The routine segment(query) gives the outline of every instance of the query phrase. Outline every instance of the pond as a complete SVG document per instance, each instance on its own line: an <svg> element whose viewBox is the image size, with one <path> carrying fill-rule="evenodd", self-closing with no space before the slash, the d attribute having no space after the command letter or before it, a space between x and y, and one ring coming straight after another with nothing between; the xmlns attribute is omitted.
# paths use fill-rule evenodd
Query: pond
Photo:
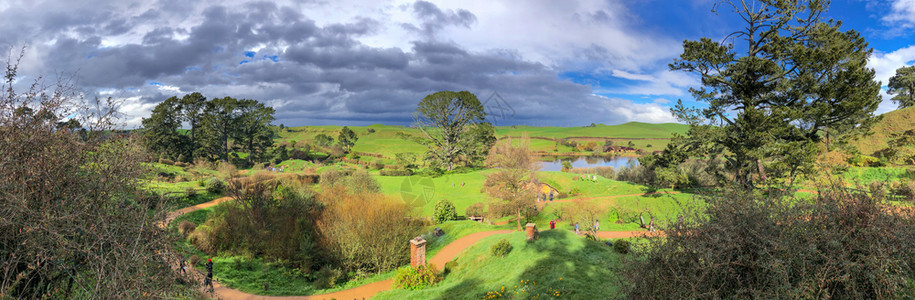
<svg viewBox="0 0 915 300"><path fill-rule="evenodd" d="M638 157L622 156L610 156L606 157L588 156L570 158L566 157L562 158L554 157L541 157L541 171L561 171L563 161L570 161L573 168L581 168L605 166L611 166L616 170L625 167L629 164L638 165ZM554 159L551 161L548 159Z"/></svg>

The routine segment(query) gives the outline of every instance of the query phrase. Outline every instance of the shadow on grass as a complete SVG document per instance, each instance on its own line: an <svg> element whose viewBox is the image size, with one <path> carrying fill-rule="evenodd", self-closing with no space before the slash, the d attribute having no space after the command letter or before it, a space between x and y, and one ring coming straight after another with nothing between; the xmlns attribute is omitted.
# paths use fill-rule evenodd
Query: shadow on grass
<svg viewBox="0 0 915 300"><path fill-rule="evenodd" d="M523 271L520 276L519 289L514 289L520 298L531 298L554 297L565 299L601 299L614 298L618 290L611 270L619 261L616 255L608 255L611 251L609 247L598 242L584 241L584 246L574 251L566 242L573 233L549 230L541 232L540 240L527 243L525 247L538 252L545 252L549 254L536 261L533 266Z"/></svg>

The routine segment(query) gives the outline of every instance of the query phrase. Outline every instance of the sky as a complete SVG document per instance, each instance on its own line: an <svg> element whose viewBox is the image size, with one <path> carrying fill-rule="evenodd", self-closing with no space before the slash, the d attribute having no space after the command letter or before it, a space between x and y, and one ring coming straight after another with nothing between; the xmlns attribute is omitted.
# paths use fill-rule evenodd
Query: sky
<svg viewBox="0 0 915 300"><path fill-rule="evenodd" d="M667 68L682 51L682 41L708 37L718 41L742 26L738 17L712 0L529 0L356 1L346 0L231 1L147 0L0 0L0 48L13 49L28 46L21 63L18 83L24 84L38 77L68 76L86 97L111 97L121 102L122 127L137 128L155 105L169 97L198 92L209 98L226 97L256 99L276 108L276 125L410 125L418 103L425 96L441 90L471 91L486 105L490 120L497 125L582 126L592 123L617 124L633 121L656 123L675 122L668 109L680 98L688 105L696 105L687 89L701 85L696 76ZM876 79L886 84L897 68L915 63L915 0L833 0L827 17L843 21L842 29L859 31L874 50L868 64L876 71ZM896 107L883 92L884 101L876 113L884 113Z"/></svg>

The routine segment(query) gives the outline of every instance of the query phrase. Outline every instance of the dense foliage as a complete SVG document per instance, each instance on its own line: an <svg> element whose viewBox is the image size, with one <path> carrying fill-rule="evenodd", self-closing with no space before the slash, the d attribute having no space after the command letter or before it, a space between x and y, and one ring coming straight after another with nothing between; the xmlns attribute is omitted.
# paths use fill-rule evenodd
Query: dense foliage
<svg viewBox="0 0 915 300"><path fill-rule="evenodd" d="M150 151L163 157L191 162L198 158L204 158L211 161L222 160L248 164L266 160L267 149L273 146L274 133L269 127L274 118L274 109L255 100L226 97L209 100L197 92L180 97L170 97L154 108L150 117L143 120L145 142ZM189 135L179 131L185 121L190 125ZM244 160L236 156L229 156L233 152L240 152L249 154Z"/></svg>
<svg viewBox="0 0 915 300"><path fill-rule="evenodd" d="M680 120L690 124L689 139L672 147L687 150L690 155L723 159L732 178L747 188L753 188L756 182L768 182L792 185L799 174L809 173L817 152L816 144L824 140L828 148L832 141L865 131L877 120L872 115L881 101L879 94L880 86L874 79L874 70L867 68L867 60L872 51L862 37L854 30L840 31L841 22L822 19L829 1L810 0L787 1L761 0L757 1L722 1L716 8L734 11L746 24L740 31L736 31L720 42L707 38L683 42L684 53L669 66L673 70L681 70L700 75L703 87L690 89L692 94L698 101L709 103L706 107L685 107L681 100L673 111ZM668 147L664 155L680 155ZM678 163L682 156L670 162Z"/></svg>
<svg viewBox="0 0 915 300"><path fill-rule="evenodd" d="M433 216L433 220L438 224L457 219L457 215L456 210L453 203L447 199L443 199L436 202Z"/></svg>
<svg viewBox="0 0 915 300"><path fill-rule="evenodd" d="M113 111L108 109L112 103L103 101L93 103L79 98L80 93L61 81L52 89L43 89L46 85L39 81L23 94L16 91L16 62L7 64L0 104L0 229L0 299L104 299L175 298L185 289L178 285L179 276L173 267L178 261L168 253L173 241L157 224L166 217L159 197L145 197L137 181L148 171L139 163L146 159L144 150L135 139L110 131Z"/></svg>
<svg viewBox="0 0 915 300"><path fill-rule="evenodd" d="M427 157L435 163L434 167L444 166L449 171L454 169L455 165L461 164L471 166L480 164L496 140L494 134L494 128L490 123L485 122L486 114L484 107L474 94L466 91L457 92L447 91L442 91L426 96L419 104L414 118L416 128L420 130L423 139L418 141L428 146Z"/></svg>
<svg viewBox="0 0 915 300"><path fill-rule="evenodd" d="M397 269L394 277L393 284L395 287L409 290L420 290L432 286L439 281L440 281L442 276L439 274L435 265L420 265L416 267L406 266Z"/></svg>
<svg viewBox="0 0 915 300"><path fill-rule="evenodd" d="M785 197L779 194L763 195L734 190L705 198L708 208L691 210L665 230L666 237L649 238L649 242L621 272L621 278L625 278L625 296L635 299L745 299L768 298L904 299L915 296L912 279L915 274L915 224L909 211L886 206L882 199L867 192L836 187L821 190L820 195L812 201Z"/></svg>

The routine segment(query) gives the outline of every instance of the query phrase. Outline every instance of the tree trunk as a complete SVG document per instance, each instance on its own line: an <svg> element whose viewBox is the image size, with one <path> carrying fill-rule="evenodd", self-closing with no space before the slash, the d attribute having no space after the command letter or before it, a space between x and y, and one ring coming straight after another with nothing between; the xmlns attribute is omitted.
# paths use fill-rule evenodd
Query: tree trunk
<svg viewBox="0 0 915 300"><path fill-rule="evenodd" d="M521 218L521 209L520 209L518 210L517 211L517 217L516 221L517 223L518 231L523 231L523 229L520 222Z"/></svg>

